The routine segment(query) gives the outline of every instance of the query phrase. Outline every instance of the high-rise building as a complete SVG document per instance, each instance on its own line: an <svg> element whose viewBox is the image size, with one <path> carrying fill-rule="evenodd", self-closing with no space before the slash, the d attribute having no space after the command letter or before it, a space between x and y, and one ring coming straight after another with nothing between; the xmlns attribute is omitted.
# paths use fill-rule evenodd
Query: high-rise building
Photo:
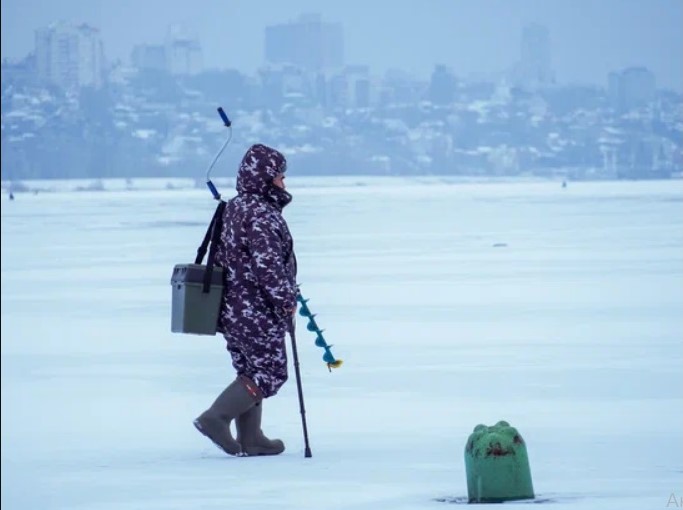
<svg viewBox="0 0 683 510"><path fill-rule="evenodd" d="M321 72L316 74L312 88L313 94L320 105L332 108L367 108L376 102L376 91L371 78L369 67L364 65L351 65L337 71L325 73Z"/></svg>
<svg viewBox="0 0 683 510"><path fill-rule="evenodd" d="M524 27L522 32L520 60L515 73L514 80L517 85L527 88L537 88L553 84L555 80L554 73L551 66L551 49L549 31L545 26L534 23Z"/></svg>
<svg viewBox="0 0 683 510"><path fill-rule="evenodd" d="M63 22L57 22L36 31L35 40L36 70L40 78L67 90L72 90L87 86L98 88L102 85L103 80L104 58L103 46L99 30L86 24L78 24Z"/></svg>
<svg viewBox="0 0 683 510"><path fill-rule="evenodd" d="M133 67L143 70L163 71L167 71L166 52L165 47L161 45L142 44L134 46L131 55L131 59Z"/></svg>
<svg viewBox="0 0 683 510"><path fill-rule="evenodd" d="M456 94L457 81L454 74L451 69L444 65L436 65L432 73L428 92L429 98L433 103L441 105L449 104L454 101Z"/></svg>
<svg viewBox="0 0 683 510"><path fill-rule="evenodd" d="M136 45L131 53L132 66L140 70L165 71L175 75L194 75L200 73L203 68L203 59L201 46L197 37L190 32L187 28L179 24L169 26L164 44L144 44Z"/></svg>
<svg viewBox="0 0 683 510"><path fill-rule="evenodd" d="M172 75L194 75L200 73L203 67L203 62L201 46L197 38L186 29L179 25L172 25L167 34L165 48L165 54L167 69Z"/></svg>
<svg viewBox="0 0 683 510"><path fill-rule="evenodd" d="M608 93L612 107L620 111L625 111L645 106L654 100L656 91L656 82L654 74L645 67L631 67L621 71L608 73Z"/></svg>
<svg viewBox="0 0 683 510"><path fill-rule="evenodd" d="M295 102L300 101L307 102L313 98L314 94L314 78L309 73L305 73L302 69L289 64L271 64L273 65L264 66L259 69L259 73L262 86L263 98L264 104L271 107L280 105L284 102Z"/></svg>
<svg viewBox="0 0 683 510"><path fill-rule="evenodd" d="M344 49L343 28L340 23L323 22L319 14L301 15L297 21L265 27L265 58L268 63L287 63L292 64L305 70L317 72L337 69L342 67L344 63Z"/></svg>

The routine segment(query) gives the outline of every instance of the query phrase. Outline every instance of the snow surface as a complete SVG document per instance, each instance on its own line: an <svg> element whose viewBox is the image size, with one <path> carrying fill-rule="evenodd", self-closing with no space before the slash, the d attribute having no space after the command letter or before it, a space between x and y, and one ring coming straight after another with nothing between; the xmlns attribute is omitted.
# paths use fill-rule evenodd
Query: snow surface
<svg viewBox="0 0 683 510"><path fill-rule="evenodd" d="M285 211L295 238L303 291L343 366L330 374L301 318L298 343L313 458L305 460L294 372L280 394L265 402L264 431L285 441L288 451L274 458L233 458L221 453L192 427L192 421L234 377L222 338L171 334L170 328L171 269L177 263L192 262L215 205L206 189L20 194L11 203L3 193L1 234L2 432L2 509L397 509L436 509L467 500L463 447L474 426L505 419L518 428L527 442L535 492L551 509L670 509L683 495L683 189L681 181L573 183L563 190L558 182L450 183L360 178L322 187L316 179L288 179L296 201Z"/></svg>

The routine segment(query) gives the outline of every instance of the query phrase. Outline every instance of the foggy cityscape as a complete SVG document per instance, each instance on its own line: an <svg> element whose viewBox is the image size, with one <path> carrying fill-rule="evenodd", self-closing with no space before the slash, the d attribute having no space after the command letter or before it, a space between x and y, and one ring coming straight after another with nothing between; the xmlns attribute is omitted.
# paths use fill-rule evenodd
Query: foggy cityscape
<svg viewBox="0 0 683 510"><path fill-rule="evenodd" d="M91 0L1 0L0 362L1 510L438 510L476 503L487 509L540 503L551 510L633 510L683 508L683 88L683 0Z"/></svg>
<svg viewBox="0 0 683 510"><path fill-rule="evenodd" d="M165 36L151 43L136 42L126 58L110 59L108 46L113 37L85 19L53 22L35 29L33 48L22 58L2 58L2 181L45 178L195 177L221 144L225 134L215 109L221 105L232 118L234 134L230 150L239 155L251 143L262 142L281 148L298 175L430 175L547 176L573 179L664 178L680 175L683 159L683 104L681 89L662 87L655 73L642 63L612 70L590 83L572 83L557 78L552 31L538 21L517 26L516 57L503 68L486 73L464 73L444 63L434 63L424 77L399 68L380 71L348 60L346 47L355 34L333 18L315 12L297 14L265 26L260 35L264 45L260 63L254 72L205 66L203 35L179 22L167 26ZM670 48L672 62L680 68L681 48ZM680 11L679 4L663 1L674 13Z"/></svg>

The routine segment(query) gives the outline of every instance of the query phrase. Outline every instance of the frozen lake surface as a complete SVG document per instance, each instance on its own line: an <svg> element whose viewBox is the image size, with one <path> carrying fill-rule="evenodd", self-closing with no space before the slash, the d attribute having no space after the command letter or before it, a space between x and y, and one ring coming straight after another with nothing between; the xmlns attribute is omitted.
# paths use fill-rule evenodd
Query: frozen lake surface
<svg viewBox="0 0 683 510"><path fill-rule="evenodd" d="M551 508L633 510L666 508L671 497L683 498L683 182L572 183L564 190L555 182L455 183L405 179L287 179L295 200L284 212L295 238L302 289L343 366L330 374L301 319L298 342L313 459L305 459L294 373L279 395L265 402L264 431L285 441L287 452L275 458L226 457L193 428L192 421L234 376L222 338L179 335L170 333L170 275L174 264L192 262L215 205L207 191L194 189L18 194L13 203L2 197L1 251L2 427L2 509L356 509L452 509L441 500L461 502L467 497L463 449L474 426L508 420L526 439L536 495Z"/></svg>

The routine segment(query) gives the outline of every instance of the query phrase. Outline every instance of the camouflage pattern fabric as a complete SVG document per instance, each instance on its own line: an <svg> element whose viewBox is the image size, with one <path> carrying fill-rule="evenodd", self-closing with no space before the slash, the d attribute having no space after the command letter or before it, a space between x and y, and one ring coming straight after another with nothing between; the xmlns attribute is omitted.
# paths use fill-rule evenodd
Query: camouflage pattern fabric
<svg viewBox="0 0 683 510"><path fill-rule="evenodd" d="M237 181L237 196L228 201L225 211L221 240L216 252L216 265L224 268L225 287L218 327L219 332L223 333L237 373L253 380L266 398L276 394L288 378L285 336L293 319L291 310L296 306L296 264L291 233L281 211L292 199L291 194L271 183L277 174L286 170L286 161L282 153L264 145L256 144L247 151L239 167Z"/></svg>

